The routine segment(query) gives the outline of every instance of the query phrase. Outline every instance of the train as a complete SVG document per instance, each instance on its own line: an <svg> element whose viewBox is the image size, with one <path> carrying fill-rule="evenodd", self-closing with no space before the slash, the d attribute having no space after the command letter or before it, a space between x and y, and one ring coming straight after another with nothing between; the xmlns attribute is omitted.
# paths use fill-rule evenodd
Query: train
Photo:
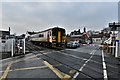
<svg viewBox="0 0 120 80"><path fill-rule="evenodd" d="M64 28L54 27L55 28L50 28L46 30L42 31L39 32L30 36L30 40L28 40L35 44L38 44L44 46L55 48L64 48L66 43L66 32Z"/></svg>

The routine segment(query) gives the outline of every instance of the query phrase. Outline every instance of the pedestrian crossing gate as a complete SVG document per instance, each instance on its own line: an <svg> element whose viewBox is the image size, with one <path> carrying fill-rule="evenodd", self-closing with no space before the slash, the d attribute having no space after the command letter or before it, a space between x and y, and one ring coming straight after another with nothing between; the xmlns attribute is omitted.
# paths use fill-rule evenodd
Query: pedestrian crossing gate
<svg viewBox="0 0 120 80"><path fill-rule="evenodd" d="M14 57L12 56L24 55L25 53L25 38L14 38L16 39L12 39L12 49L11 56Z"/></svg>

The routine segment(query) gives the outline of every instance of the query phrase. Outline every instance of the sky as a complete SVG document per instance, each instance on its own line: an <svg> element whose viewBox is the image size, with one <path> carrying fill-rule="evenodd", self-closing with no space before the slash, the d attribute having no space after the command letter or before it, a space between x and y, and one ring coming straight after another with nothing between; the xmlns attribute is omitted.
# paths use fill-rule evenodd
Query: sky
<svg viewBox="0 0 120 80"><path fill-rule="evenodd" d="M0 29L1 30L8 30L9 27L11 27L11 31L12 33L21 34L26 33L26 31L42 31L51 28L55 26L58 26L66 29L66 33L68 34L72 31L80 29L82 33L84 26L85 28L86 26L87 30L92 30L99 31L106 27L108 27L108 23L110 23L114 21L118 21L118 0L104 0L104 2L101 0L97 2L93 1L89 1L89 2L86 0L84 2L75 0L74 2L69 0L59 1L50 1L52 2L46 1L35 1L29 0L31 1L24 0L20 1L16 0L12 0L11 2L6 0L7 1L2 1L2 9L0 15L3 15L1 16L0 17L1 21L0 22L2 25L2 26Z"/></svg>

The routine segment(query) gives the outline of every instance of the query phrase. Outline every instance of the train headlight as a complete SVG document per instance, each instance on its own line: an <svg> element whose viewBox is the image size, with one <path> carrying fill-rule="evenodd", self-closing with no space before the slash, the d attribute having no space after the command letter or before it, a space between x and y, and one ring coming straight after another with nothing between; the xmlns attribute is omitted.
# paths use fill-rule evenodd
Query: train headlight
<svg viewBox="0 0 120 80"><path fill-rule="evenodd" d="M65 39L63 39L62 42L65 42Z"/></svg>
<svg viewBox="0 0 120 80"><path fill-rule="evenodd" d="M55 37L51 38L54 40L55 40Z"/></svg>

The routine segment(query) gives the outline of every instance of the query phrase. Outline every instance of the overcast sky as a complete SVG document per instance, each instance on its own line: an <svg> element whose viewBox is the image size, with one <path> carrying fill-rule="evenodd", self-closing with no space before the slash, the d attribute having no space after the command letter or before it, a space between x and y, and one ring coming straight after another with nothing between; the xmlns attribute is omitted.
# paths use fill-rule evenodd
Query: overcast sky
<svg viewBox="0 0 120 80"><path fill-rule="evenodd" d="M67 33L71 33L70 32L80 28L81 30L82 31L83 31L83 27L86 27L88 31L89 30L95 30L99 31L105 27L107 27L109 22L117 21L118 19L118 2L80 2L42 2L16 2L12 1L14 2L2 2L2 28L0 29L8 30L8 27L12 27L11 28L12 33L23 34L21 33L26 33L26 31L41 31L49 28L54 26L58 26L62 27L66 29Z"/></svg>

